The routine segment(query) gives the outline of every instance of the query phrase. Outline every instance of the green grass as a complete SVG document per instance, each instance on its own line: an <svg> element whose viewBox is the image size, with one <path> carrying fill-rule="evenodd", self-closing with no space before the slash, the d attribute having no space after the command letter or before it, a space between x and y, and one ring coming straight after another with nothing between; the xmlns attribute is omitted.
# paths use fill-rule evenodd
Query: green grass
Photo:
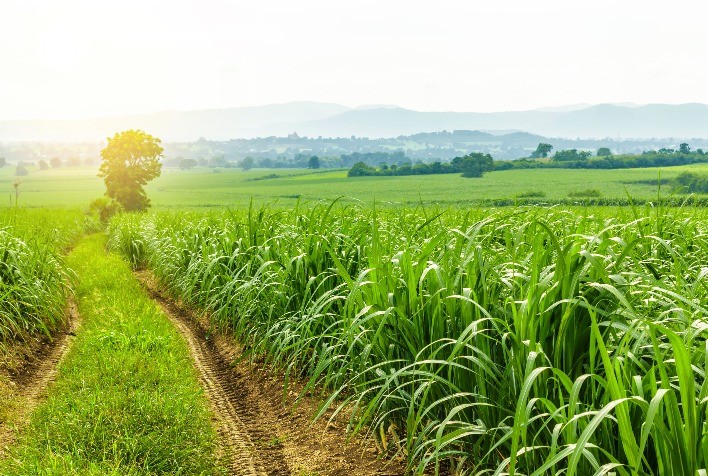
<svg viewBox="0 0 708 476"><path fill-rule="evenodd" d="M171 291L186 302L210 310L215 325L234 329L249 353L306 380L331 395L324 407L353 411L349 429L372 432L392 451L401 452L416 475L455 466L469 474L582 475L614 473L621 475L705 474L708 464L708 395L706 339L708 335L708 217L706 209L650 207L566 209L525 208L501 211L422 208L379 209L325 204L291 210L258 208L219 214L171 213L119 217L111 224L110 245L125 252L136 265L148 265ZM297 180L328 180L325 175Z"/></svg>
<svg viewBox="0 0 708 476"><path fill-rule="evenodd" d="M9 457L0 463L0 475L52 475L85 474L97 475L218 474L213 455L216 436L210 425L210 416L184 342L168 320L142 290L125 263L118 256L106 253L104 248L105 236L94 235L80 242L67 258L68 265L77 272L78 280L75 291L80 313L84 320L67 358L61 363L57 380L50 388L47 400L33 412L29 428Z"/></svg>
<svg viewBox="0 0 708 476"><path fill-rule="evenodd" d="M656 180L674 178L684 171L708 173L708 164L697 164L689 166L663 168L604 170L513 170L492 172L479 179L464 179L455 174L399 177L372 177L346 178L346 171L318 171L312 174L304 170L256 169L245 172L235 169L218 169L216 174L212 169L199 168L188 171L164 169L162 176L150 183L146 189L154 207L158 209L167 209L246 206L252 198L258 205L275 202L282 206L293 206L298 199L306 201L333 200L341 196L349 203L371 203L374 199L381 204L414 204L420 201L445 205L466 206L483 200L500 199L512 199L540 190L545 193L544 199L553 200L566 199L570 194L589 189L598 189L604 199L626 199L628 193L636 199L648 200L657 198ZM33 207L86 207L91 200L103 194L106 188L97 176L95 167L66 167L55 170L35 171L21 179L19 205ZM0 168L0 191L6 190L6 204L14 203L12 167ZM253 181L253 179L276 173L280 178ZM668 195L669 189L664 185L662 195Z"/></svg>
<svg viewBox="0 0 708 476"><path fill-rule="evenodd" d="M15 193L12 185L15 180L20 180L18 204L22 206L53 208L74 208L87 207L89 202L106 191L102 181L97 176L97 167L65 167L43 171L39 171L36 167L29 167L30 175L23 177L14 177L14 167L7 166L0 169L0 191L4 192L4 196L0 194L0 204L9 206L15 204Z"/></svg>

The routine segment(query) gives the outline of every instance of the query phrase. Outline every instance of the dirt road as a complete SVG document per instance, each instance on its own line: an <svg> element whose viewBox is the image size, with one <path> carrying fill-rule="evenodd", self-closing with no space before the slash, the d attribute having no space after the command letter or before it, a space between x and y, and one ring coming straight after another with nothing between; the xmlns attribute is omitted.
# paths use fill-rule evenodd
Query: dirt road
<svg viewBox="0 0 708 476"><path fill-rule="evenodd" d="M163 295L149 273L141 272L138 277L153 298L158 302L187 342L197 371L215 416L221 442L221 458L227 465L231 474L240 476L271 475L341 475L374 476L403 474L403 468L399 461L389 462L377 460L375 448L360 440L346 441L342 421L331 425L324 421L312 423L311 418L317 407L317 401L306 396L296 409L292 411L293 395L283 399L282 377L244 363L234 363L239 352L232 339L208 333L194 315L172 300Z"/></svg>
<svg viewBox="0 0 708 476"><path fill-rule="evenodd" d="M11 388L9 392L12 405L12 416L5 422L0 421L0 457L4 453L6 448L12 444L21 430L27 423L30 414L44 396L49 385L56 377L59 363L69 350L77 329L80 324L80 318L75 303L70 302L68 310L68 321L64 328L55 334L52 340L44 339L36 342L32 349L25 349L20 356L21 363L13 365L12 369L3 373Z"/></svg>

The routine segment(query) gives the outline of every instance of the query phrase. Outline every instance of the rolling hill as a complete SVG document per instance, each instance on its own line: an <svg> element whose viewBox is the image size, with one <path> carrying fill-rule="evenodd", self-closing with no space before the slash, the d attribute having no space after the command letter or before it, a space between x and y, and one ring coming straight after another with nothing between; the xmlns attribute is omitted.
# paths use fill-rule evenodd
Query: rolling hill
<svg viewBox="0 0 708 476"><path fill-rule="evenodd" d="M308 102L299 102L261 106L191 111L171 111L123 117L57 121L0 121L0 141L52 140L73 141L101 140L117 131L132 128L141 128L167 141L192 141L202 137L215 140L272 136L283 136L293 133L303 136L344 137L355 136L377 138L447 130L518 130L549 137L568 138L599 138L620 136L624 138L708 138L708 105L695 103L676 105L654 104L639 106L631 104L604 104L585 107L581 105L562 108L487 113L469 112L424 112L388 106L370 106L353 109L339 104Z"/></svg>

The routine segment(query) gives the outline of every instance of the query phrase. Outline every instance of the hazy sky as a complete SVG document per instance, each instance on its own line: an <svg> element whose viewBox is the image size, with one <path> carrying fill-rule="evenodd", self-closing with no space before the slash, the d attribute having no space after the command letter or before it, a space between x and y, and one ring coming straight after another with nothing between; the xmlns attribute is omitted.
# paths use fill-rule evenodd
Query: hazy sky
<svg viewBox="0 0 708 476"><path fill-rule="evenodd" d="M304 100L341 103L346 105L391 104L421 110L500 111L579 103L623 102L708 103L708 8L703 1L569 0L446 1L352 0L249 1L205 0L0 0L0 119L35 118L74 118L159 111L242 106Z"/></svg>

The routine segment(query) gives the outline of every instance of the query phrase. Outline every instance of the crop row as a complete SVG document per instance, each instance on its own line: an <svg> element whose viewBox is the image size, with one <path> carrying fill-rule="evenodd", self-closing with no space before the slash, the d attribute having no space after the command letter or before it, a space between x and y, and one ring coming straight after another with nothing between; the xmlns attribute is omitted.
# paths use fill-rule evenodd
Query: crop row
<svg viewBox="0 0 708 476"><path fill-rule="evenodd" d="M0 214L0 345L11 340L23 339L34 333L43 333L48 335L64 320L70 275L62 262L61 251L71 243L83 229L80 212L13 209L1 209Z"/></svg>
<svg viewBox="0 0 708 476"><path fill-rule="evenodd" d="M253 209L221 214L168 213L117 217L109 228L109 245L122 251L136 267L148 266L179 299L210 311L214 325L234 330L249 352L327 392L324 406L351 414L350 429L372 431L388 450L402 453L413 472L462 470L467 474L585 475L614 473L619 475L704 474L708 464L707 302L708 290L708 225L706 210L640 207L609 210L516 209L512 211L395 210L317 205L288 210Z"/></svg>

